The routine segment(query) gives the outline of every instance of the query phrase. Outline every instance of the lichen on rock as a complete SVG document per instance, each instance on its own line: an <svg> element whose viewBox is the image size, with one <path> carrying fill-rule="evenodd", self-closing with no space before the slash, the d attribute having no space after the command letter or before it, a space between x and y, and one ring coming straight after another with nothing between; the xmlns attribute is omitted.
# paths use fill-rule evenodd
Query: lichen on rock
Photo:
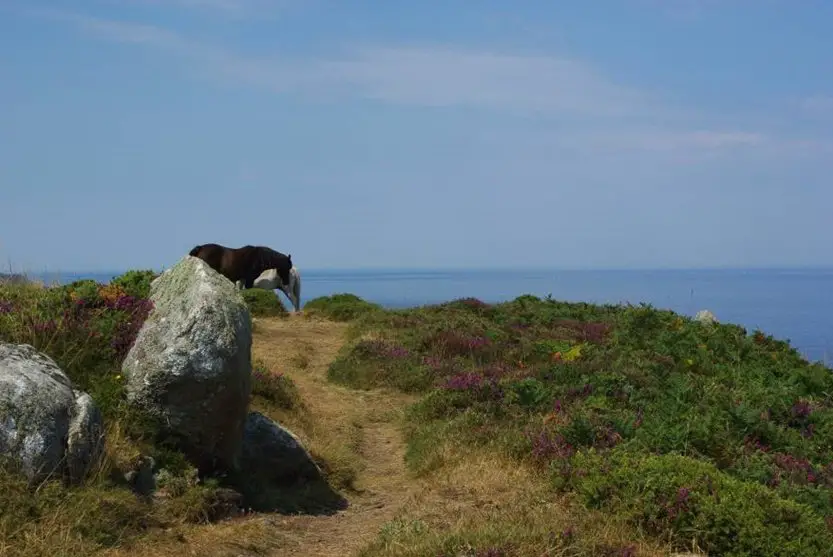
<svg viewBox="0 0 833 557"><path fill-rule="evenodd" d="M215 271L199 258L187 256L152 282L150 297L154 306L123 363L128 402L155 419L161 428L177 439L180 448L199 469L230 469L236 467L251 388L251 318L245 303L233 283Z"/></svg>
<svg viewBox="0 0 833 557"><path fill-rule="evenodd" d="M101 413L89 394L74 389L70 380L53 359L27 344L9 344L0 342L0 454L21 471L30 481L36 482L54 475L65 477L74 484L82 481L98 461L103 451L104 428Z"/></svg>

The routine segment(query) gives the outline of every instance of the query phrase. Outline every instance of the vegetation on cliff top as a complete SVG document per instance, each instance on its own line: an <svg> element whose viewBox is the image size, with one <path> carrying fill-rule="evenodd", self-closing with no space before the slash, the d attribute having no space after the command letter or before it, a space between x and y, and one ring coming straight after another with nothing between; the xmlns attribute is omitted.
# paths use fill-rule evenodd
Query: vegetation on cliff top
<svg viewBox="0 0 833 557"><path fill-rule="evenodd" d="M693 543L713 555L825 555L833 553L833 376L826 366L805 361L788 343L729 324L706 324L648 306L598 306L525 296L493 306L472 298L407 310L385 310L348 293L309 301L304 312L350 323L350 341L328 371L329 380L359 389L390 388L420 395L407 414L408 466L418 475L458 470L460 462L485 454L507 459L545 480L546 492L518 496L519 508L493 524L460 523L453 531L426 532L420 520L399 520L386 526L364 555L391 555L406 545L410 555L514 555L526 550L571 555L634 555L641 541L688 550ZM54 358L79 388L89 391L101 408L108 428L106 456L100 470L82 488L68 488L52 482L33 491L17 478L5 474L0 485L0 553L33 555L88 554L102 548L125 545L149 532L175 524L213 520L223 505L216 482L199 480L179 453L151 442L152 434L125 406L121 363L151 307L147 297L154 272L139 271L125 274L105 286L88 280L53 288L18 283L0 284L0 341L29 343ZM256 364L253 391L256 405L302 424L309 420L305 404L289 378ZM165 498L153 503L133 495L123 475L148 453L166 470ZM534 511L557 499L575 514L565 519ZM598 538L598 522L622 529L613 545Z"/></svg>
<svg viewBox="0 0 833 557"><path fill-rule="evenodd" d="M353 340L329 369L329 379L358 388L390 387L424 395L408 414L408 466L422 475L444 466L450 447L500 453L536 468L548 477L553 495L568 494L591 510L598 510L659 541L681 549L690 548L692 540L712 555L825 555L833 553L833 376L823 364L806 362L788 343L729 324L707 324L648 306L599 306L522 296L513 301L492 306L471 298L425 308L391 311L370 310L358 300L350 311L340 299L332 304L340 314L354 314ZM325 297L314 303L326 315L329 304ZM512 540L505 540L502 550L511 551Z"/></svg>

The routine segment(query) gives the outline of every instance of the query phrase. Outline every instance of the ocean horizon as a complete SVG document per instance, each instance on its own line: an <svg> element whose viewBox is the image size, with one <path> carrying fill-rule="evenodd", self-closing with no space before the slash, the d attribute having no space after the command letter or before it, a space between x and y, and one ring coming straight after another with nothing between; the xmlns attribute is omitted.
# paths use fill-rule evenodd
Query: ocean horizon
<svg viewBox="0 0 833 557"><path fill-rule="evenodd" d="M821 361L830 366L833 356L833 298L829 295L833 282L833 268L685 269L612 269L608 270L524 269L366 269L302 269L302 303L317 297L339 293L351 293L388 308L403 308L440 303L461 297L475 297L489 303L503 302L527 294L573 302L647 304L691 316L703 308L713 312L720 321L739 324L751 331L759 329L780 339L790 341L809 361ZM90 279L105 283L124 271L52 272L27 274L44 282L65 284L75 280Z"/></svg>

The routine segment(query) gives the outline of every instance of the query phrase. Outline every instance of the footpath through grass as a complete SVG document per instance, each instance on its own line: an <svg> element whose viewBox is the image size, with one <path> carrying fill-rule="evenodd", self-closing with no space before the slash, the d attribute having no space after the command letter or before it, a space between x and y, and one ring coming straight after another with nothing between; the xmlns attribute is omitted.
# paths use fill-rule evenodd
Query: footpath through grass
<svg viewBox="0 0 833 557"><path fill-rule="evenodd" d="M311 301L306 308L341 319L352 319L352 339L327 372L330 380L363 389L386 386L423 396L407 413L408 466L418 475L447 474L481 455L510 459L546 480L547 490L512 513L493 515L493 524L456 524L452 530L436 532L417 519L392 525L365 555L433 555L467 550L476 555L564 554L569 555L634 555L642 543L684 550L697 546L712 555L833 555L833 373L821 364L807 362L791 346L759 331L750 332L731 324L706 324L648 306L602 306L566 303L528 296L493 306L471 298L419 309L388 311L348 295ZM534 515L535 507L556 500L576 505L574 522ZM597 525L601 519L635 545L600 545ZM404 543L412 548L406 554L393 550Z"/></svg>

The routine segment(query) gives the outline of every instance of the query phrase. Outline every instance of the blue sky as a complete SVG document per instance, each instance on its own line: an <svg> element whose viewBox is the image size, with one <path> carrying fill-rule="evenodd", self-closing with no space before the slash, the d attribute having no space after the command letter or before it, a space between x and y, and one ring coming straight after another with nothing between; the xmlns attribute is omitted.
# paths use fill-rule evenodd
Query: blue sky
<svg viewBox="0 0 833 557"><path fill-rule="evenodd" d="M833 266L833 3L828 0L695 0L519 1L131 0L0 0L0 261L21 271L87 271L170 266L198 243L263 244L291 254L299 268L414 267L513 267L607 268Z"/></svg>

